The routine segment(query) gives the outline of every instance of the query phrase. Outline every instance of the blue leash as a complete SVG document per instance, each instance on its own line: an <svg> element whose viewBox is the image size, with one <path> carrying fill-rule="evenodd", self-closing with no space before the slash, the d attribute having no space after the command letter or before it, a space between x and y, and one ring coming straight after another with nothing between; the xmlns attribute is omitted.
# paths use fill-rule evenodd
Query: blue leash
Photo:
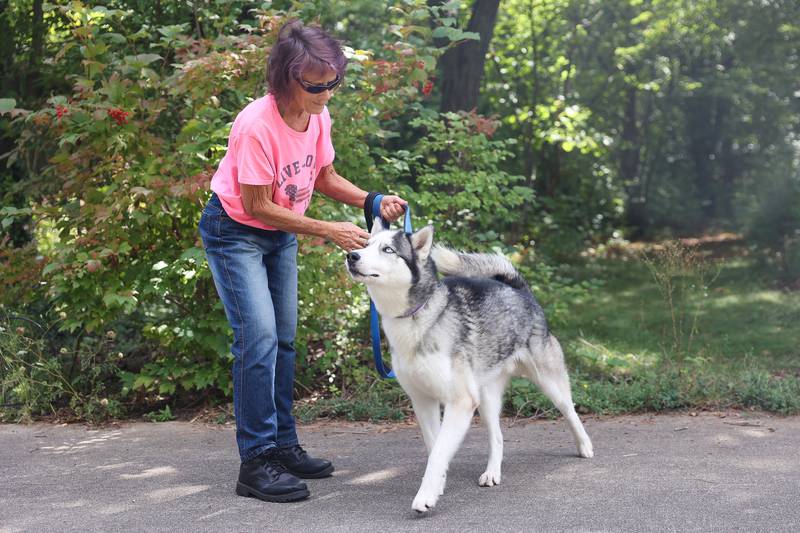
<svg viewBox="0 0 800 533"><path fill-rule="evenodd" d="M392 379L396 377L393 371L384 365L381 348L381 342L379 316L373 301L370 299L370 327L374 359L376 368L380 376L385 379ZM380 206L383 195L378 194L373 198L371 213L367 213L367 224L371 230L372 219L369 215L374 213L380 216ZM406 234L411 234L413 230L411 222L411 212L410 207L406 204L404 219L404 230ZM385 228L389 225L386 220L380 217Z"/></svg>

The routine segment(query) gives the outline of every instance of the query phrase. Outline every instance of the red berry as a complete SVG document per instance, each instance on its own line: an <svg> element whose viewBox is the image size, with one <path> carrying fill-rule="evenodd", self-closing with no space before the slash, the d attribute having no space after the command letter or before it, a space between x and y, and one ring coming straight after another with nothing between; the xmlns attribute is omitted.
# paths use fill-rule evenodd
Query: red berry
<svg viewBox="0 0 800 533"><path fill-rule="evenodd" d="M58 119L60 119L65 115L69 113L69 111L67 107L59 104L55 106L56 114Z"/></svg>
<svg viewBox="0 0 800 533"><path fill-rule="evenodd" d="M130 113L119 108L110 108L107 112L110 117L115 121L117 125L122 125L127 124L127 118Z"/></svg>

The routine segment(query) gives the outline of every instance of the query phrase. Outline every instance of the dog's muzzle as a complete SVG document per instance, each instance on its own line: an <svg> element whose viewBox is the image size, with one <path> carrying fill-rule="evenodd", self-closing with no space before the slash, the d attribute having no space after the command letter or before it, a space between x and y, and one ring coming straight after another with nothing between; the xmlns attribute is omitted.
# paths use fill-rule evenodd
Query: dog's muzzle
<svg viewBox="0 0 800 533"><path fill-rule="evenodd" d="M368 277L379 277L379 274L364 274L357 268L357 264L361 258L360 254L356 252L351 252L347 254L346 259L347 267L350 273L355 276Z"/></svg>

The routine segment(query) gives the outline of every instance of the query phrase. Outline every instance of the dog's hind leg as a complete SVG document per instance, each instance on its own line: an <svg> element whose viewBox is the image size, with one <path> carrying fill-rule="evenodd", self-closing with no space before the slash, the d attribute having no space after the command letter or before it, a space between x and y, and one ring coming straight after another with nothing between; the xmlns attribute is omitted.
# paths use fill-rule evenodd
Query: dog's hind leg
<svg viewBox="0 0 800 533"><path fill-rule="evenodd" d="M420 487L412 503L412 509L421 512L425 512L435 506L442 491L442 485L449 463L460 445L468 429L474 413L475 405L471 397L467 396L457 402L446 404L441 428L429 456L425 473Z"/></svg>
<svg viewBox="0 0 800 533"><path fill-rule="evenodd" d="M494 381L487 383L480 391L481 402L479 408L481 419L485 421L489 433L490 453L486 470L479 478L479 486L492 486L500 484L501 478L501 466L503 455L503 440L500 423L500 413L502 408L504 391L507 383L507 376L502 375Z"/></svg>
<svg viewBox="0 0 800 533"><path fill-rule="evenodd" d="M574 408L572 400L570 384L560 343L554 336L550 335L543 341L538 338L531 339L531 357L522 361L523 368L531 379L553 403L566 419L575 440L580 457L590 458L594 455L592 443L583 426Z"/></svg>

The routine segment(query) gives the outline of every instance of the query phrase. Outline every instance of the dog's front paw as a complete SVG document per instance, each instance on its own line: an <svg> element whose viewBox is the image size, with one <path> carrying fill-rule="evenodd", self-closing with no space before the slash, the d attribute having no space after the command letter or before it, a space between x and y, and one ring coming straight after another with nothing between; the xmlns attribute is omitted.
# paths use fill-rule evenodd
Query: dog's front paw
<svg viewBox="0 0 800 533"><path fill-rule="evenodd" d="M499 485L501 480L501 474L499 470L495 471L487 469L480 477L478 482L480 486L484 486L489 487Z"/></svg>
<svg viewBox="0 0 800 533"><path fill-rule="evenodd" d="M412 509L420 513L426 512L434 508L438 500L438 495L434 492L428 492L422 489L417 494L412 503Z"/></svg>
<svg viewBox="0 0 800 533"><path fill-rule="evenodd" d="M591 441L587 440L579 444L578 447L579 455L584 458L592 458L594 455L593 446Z"/></svg>

